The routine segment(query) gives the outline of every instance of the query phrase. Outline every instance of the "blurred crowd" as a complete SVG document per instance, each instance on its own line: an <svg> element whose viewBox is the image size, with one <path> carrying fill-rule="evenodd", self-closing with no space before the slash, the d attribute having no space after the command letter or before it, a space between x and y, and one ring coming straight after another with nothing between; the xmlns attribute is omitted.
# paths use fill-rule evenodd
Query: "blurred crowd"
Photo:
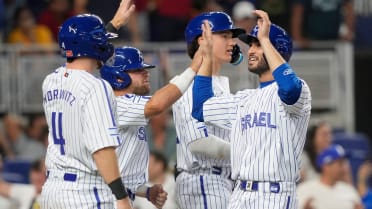
<svg viewBox="0 0 372 209"><path fill-rule="evenodd" d="M346 133L342 130L335 129L326 121L315 121L308 128L302 159L300 178L297 189L300 209L334 208L372 209L372 164L370 139L364 135ZM44 162L44 157L48 143L48 131L44 115L39 114L24 116L13 114L5 114L0 121L1 126L0 133L0 208L8 209L17 208L21 209L38 208L38 199L46 174ZM175 151L175 135L169 111L158 118L155 118L148 130L151 153L149 163L149 184L162 184L169 195L164 209L173 209L177 208L174 195L175 185L174 173ZM135 209L146 209L155 207L144 198L136 197L134 204Z"/></svg>
<svg viewBox="0 0 372 209"><path fill-rule="evenodd" d="M134 0L136 11L127 26L120 29L120 40L129 41L134 44L142 42L163 42L184 41L183 33L188 20L201 12L214 11L224 11L231 15L237 25L249 31L255 22L251 11L257 8L267 11L274 22L290 32L298 48L310 48L312 41L339 40L354 42L357 47L372 47L372 42L368 35L372 32L370 24L372 17L372 2L368 0L335 0L331 1L311 0L177 0ZM113 1L109 3L103 3L98 0L0 0L0 34L4 43L18 43L27 45L31 43L44 44L55 43L57 39L58 28L64 20L73 15L87 13L97 14L107 23L111 18L121 1ZM165 22L167 26L163 27Z"/></svg>

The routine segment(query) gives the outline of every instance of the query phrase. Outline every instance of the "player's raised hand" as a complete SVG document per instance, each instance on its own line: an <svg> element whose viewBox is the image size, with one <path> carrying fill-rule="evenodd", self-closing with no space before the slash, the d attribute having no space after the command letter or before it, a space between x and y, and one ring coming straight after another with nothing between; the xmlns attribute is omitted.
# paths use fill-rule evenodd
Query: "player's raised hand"
<svg viewBox="0 0 372 209"><path fill-rule="evenodd" d="M167 192L164 191L162 185L158 184L154 185L155 186L150 187L149 191L149 195L147 196L148 200L158 208L161 209L165 203L165 202L167 199Z"/></svg>
<svg viewBox="0 0 372 209"><path fill-rule="evenodd" d="M257 20L258 30L257 37L259 41L266 38L269 39L269 34L270 30L271 22L268 15L265 11L260 10L256 10L255 9L254 14L256 14L258 19Z"/></svg>
<svg viewBox="0 0 372 209"><path fill-rule="evenodd" d="M208 21L206 20L204 20L202 26L202 38L200 44L200 48L203 58L206 59L204 58L212 59L213 53L213 47L212 34L211 27Z"/></svg>
<svg viewBox="0 0 372 209"><path fill-rule="evenodd" d="M193 71L198 72L199 69L202 63L203 58L202 53L200 49L200 47L195 53L191 63L189 67L193 69Z"/></svg>
<svg viewBox="0 0 372 209"><path fill-rule="evenodd" d="M132 2L132 0L121 0L121 2L118 9L115 14L111 22L116 29L118 29L122 26L127 24L129 20L129 19L134 12L135 10L135 6Z"/></svg>

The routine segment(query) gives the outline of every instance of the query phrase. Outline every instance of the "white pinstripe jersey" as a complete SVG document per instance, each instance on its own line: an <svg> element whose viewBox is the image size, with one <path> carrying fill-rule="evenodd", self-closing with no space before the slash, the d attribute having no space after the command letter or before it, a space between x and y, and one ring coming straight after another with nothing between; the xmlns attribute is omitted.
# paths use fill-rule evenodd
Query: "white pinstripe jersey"
<svg viewBox="0 0 372 209"><path fill-rule="evenodd" d="M146 104L151 97L149 96L140 96L132 94L127 94L122 96L116 97L117 104L119 133L123 141L122 145L117 148L117 152L122 179L125 186L135 192L139 186L147 182L148 180L148 169L149 149L147 141L145 127L148 123L148 119L145 118L144 110Z"/></svg>
<svg viewBox="0 0 372 209"><path fill-rule="evenodd" d="M231 144L232 148L231 152L232 158L232 179L236 179L262 181L282 181L293 182L299 180L299 169L301 162L301 155L305 141L305 137L311 110L311 96L310 91L306 83L302 81L303 84L300 97L296 103L292 105L287 105L280 100L278 93L278 86L276 82L272 83L264 88L245 90L241 91L234 95L219 97L212 97L204 103L203 112L205 121L213 121L214 124L232 122Z"/></svg>
<svg viewBox="0 0 372 209"><path fill-rule="evenodd" d="M231 126L230 122L216 126L207 123L199 122L191 116L192 106L192 93L193 83L192 83L182 97L172 106L173 114L177 135L177 167L184 170L191 170L195 168L210 168L213 166L226 167L230 167L230 160L220 160L214 159L201 155L193 155L188 148L189 143L197 139L206 137L206 133L212 134L225 140L230 142L230 130ZM212 76L213 87L214 95L221 95L230 94L229 82L227 77L223 76Z"/></svg>
<svg viewBox="0 0 372 209"><path fill-rule="evenodd" d="M83 70L72 70L61 67L46 77L42 85L43 97L43 106L49 129L48 146L46 158L46 166L48 170L58 170L62 172L85 173L84 175L98 175L97 168L92 156L94 152L105 147L114 146L118 146L120 142L115 120L116 106L112 89L108 83L102 79L96 78L91 74Z"/></svg>

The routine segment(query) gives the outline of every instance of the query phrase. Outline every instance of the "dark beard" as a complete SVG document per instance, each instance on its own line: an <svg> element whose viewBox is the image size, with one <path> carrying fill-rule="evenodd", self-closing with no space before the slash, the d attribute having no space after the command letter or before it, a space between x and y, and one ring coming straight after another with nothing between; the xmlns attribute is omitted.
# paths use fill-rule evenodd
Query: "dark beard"
<svg viewBox="0 0 372 209"><path fill-rule="evenodd" d="M144 96L149 94L150 90L148 88L142 87L143 88L138 88L134 89L133 93L137 95Z"/></svg>
<svg viewBox="0 0 372 209"><path fill-rule="evenodd" d="M269 67L265 56L264 55L264 59L261 60L256 68L250 69L248 70L251 72L258 75L259 76L260 76L268 71L269 71Z"/></svg>

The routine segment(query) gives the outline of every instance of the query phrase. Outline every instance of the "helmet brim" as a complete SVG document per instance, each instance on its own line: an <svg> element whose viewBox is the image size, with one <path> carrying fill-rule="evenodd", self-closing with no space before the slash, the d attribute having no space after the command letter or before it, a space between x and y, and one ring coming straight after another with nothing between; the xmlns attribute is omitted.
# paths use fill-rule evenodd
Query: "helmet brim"
<svg viewBox="0 0 372 209"><path fill-rule="evenodd" d="M143 69L153 69L157 66L154 65L152 65L146 64L144 63L143 65Z"/></svg>
<svg viewBox="0 0 372 209"><path fill-rule="evenodd" d="M249 44L254 41L258 41L257 37L252 36L247 34L242 34L238 36L239 40L243 41L244 43Z"/></svg>
<svg viewBox="0 0 372 209"><path fill-rule="evenodd" d="M240 28L235 28L228 30L231 31L233 34L233 38L239 37L241 34L245 34L246 32L244 29Z"/></svg>
<svg viewBox="0 0 372 209"><path fill-rule="evenodd" d="M106 37L109 39L113 39L118 37L118 34L110 32L108 32L107 34L106 32Z"/></svg>
<svg viewBox="0 0 372 209"><path fill-rule="evenodd" d="M153 65L151 65L144 63L142 65L134 67L133 65L134 68L124 70L127 71L134 71L146 69L153 69L157 66Z"/></svg>

